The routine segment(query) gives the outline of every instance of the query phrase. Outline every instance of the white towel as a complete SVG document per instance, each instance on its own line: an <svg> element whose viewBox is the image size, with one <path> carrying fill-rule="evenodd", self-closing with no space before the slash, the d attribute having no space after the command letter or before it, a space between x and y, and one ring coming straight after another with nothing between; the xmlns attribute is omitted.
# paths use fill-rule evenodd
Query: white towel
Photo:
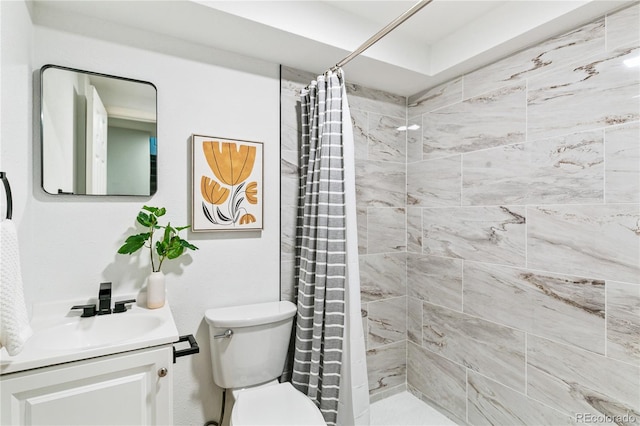
<svg viewBox="0 0 640 426"><path fill-rule="evenodd" d="M8 353L12 356L19 354L28 338L33 334L28 317L24 298L17 233L15 225L11 220L0 221L0 348L6 347Z"/></svg>

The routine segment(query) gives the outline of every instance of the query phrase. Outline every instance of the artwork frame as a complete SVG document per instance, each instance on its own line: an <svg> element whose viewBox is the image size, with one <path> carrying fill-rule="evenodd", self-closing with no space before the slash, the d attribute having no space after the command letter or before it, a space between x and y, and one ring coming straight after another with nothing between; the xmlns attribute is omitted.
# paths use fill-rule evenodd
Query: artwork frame
<svg viewBox="0 0 640 426"><path fill-rule="evenodd" d="M192 212L191 231L196 232L235 231L263 231L264 201L263 191L264 185L264 155L262 142L192 134L191 140L192 150Z"/></svg>

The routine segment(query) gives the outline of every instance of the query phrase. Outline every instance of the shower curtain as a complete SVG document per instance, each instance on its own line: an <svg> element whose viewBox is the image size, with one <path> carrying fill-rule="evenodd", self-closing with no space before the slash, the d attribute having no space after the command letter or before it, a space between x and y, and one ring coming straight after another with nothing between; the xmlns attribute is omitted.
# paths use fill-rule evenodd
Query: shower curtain
<svg viewBox="0 0 640 426"><path fill-rule="evenodd" d="M368 388L362 324L360 314L360 300L355 203L355 183L353 137L342 70L326 72L301 92L302 134L300 196L298 219L296 273L298 290L294 356L292 376L292 384L316 403L329 425L369 424Z"/></svg>

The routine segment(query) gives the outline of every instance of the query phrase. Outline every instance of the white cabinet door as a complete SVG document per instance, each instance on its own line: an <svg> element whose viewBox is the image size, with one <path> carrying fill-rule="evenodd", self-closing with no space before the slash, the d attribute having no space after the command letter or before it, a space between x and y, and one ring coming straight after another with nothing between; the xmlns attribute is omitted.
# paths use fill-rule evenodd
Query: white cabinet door
<svg viewBox="0 0 640 426"><path fill-rule="evenodd" d="M172 424L172 347L168 346L141 350L0 376L0 395L1 405L0 424L5 425L111 425L145 425Z"/></svg>

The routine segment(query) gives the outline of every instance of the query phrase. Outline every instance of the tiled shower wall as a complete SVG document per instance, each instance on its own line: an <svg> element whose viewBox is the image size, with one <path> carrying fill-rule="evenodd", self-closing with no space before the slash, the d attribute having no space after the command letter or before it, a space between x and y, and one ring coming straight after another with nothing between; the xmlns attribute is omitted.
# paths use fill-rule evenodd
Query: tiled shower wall
<svg viewBox="0 0 640 426"><path fill-rule="evenodd" d="M406 134L396 129L406 124L406 98L349 84L347 90L354 131L356 164L356 189L363 325L367 339L367 359L370 392L373 399L406 389L406 353L407 349L406 318L407 295L406 282ZM298 93L316 76L283 66L281 81L281 254L282 300L293 300L296 210L298 190L298 165L300 138Z"/></svg>
<svg viewBox="0 0 640 426"><path fill-rule="evenodd" d="M408 139L407 188L408 388L462 424L545 425L604 422L591 415L618 415L618 424L640 424L640 67L627 67L624 61L640 57L640 9L637 5L525 50L410 99L409 122L421 125Z"/></svg>
<svg viewBox="0 0 640 426"><path fill-rule="evenodd" d="M545 42L409 99L408 120L422 127L407 136L396 128L405 124L405 98L351 85L347 86L356 141L356 177L362 296L370 390L372 401L407 388L462 424L551 424L593 423L602 414L635 416L635 424L640 424L640 68L626 67L623 61L640 56L640 9L637 5ZM315 76L284 67L282 71L282 298L292 300L299 133L297 92Z"/></svg>

